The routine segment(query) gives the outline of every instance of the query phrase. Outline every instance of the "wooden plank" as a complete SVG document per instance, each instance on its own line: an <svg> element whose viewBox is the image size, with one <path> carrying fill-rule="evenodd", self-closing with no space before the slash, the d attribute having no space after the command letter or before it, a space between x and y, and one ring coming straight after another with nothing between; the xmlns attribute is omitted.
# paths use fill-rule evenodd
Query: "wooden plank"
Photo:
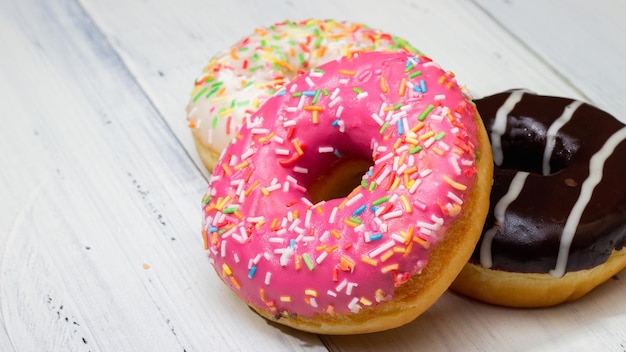
<svg viewBox="0 0 626 352"><path fill-rule="evenodd" d="M0 105L0 115L20 118L6 119L0 132L3 145L2 160L11 166L18 166L23 160L39 165L3 174L0 190L19 193L18 200L2 203L0 213L10 216L1 222L2 266L0 271L2 319L6 333L1 335L2 350L34 351L41 350L248 350L261 346L274 350L326 350L315 336L294 332L285 333L254 314L243 305L216 279L204 254L198 230L200 211L199 199L206 186L206 181L175 138L161 116L105 38L76 2L23 1L2 4L2 31L10 39L2 42L2 63L1 86L12 102ZM228 319L232 315L248 319Z"/></svg>
<svg viewBox="0 0 626 352"><path fill-rule="evenodd" d="M584 351L592 349L606 351L622 351L626 340L626 333L623 329L624 320L624 312L616 308L623 299L626 285L623 280L612 280L577 302L544 309L515 309L494 306L468 300L449 291L428 311L413 322L398 329L379 333L354 336L326 337L329 348L334 351L406 351L421 350L444 351Z"/></svg>
<svg viewBox="0 0 626 352"><path fill-rule="evenodd" d="M584 99L626 121L626 101L623 97L623 93L626 89L626 81L619 68L626 62L626 46L623 41L626 36L626 24L623 20L623 16L626 11L626 3L618 1L591 2L582 0L569 1L565 3L558 1L539 2L525 1L494 1L478 0L477 2L501 27L503 32L508 32L524 44L530 52L543 60L549 69L567 81L584 95Z"/></svg>

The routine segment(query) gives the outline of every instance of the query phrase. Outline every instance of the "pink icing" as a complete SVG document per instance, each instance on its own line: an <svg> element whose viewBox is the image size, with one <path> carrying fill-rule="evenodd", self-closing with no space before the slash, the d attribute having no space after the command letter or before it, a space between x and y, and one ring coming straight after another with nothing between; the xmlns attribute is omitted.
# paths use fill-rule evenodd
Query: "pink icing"
<svg viewBox="0 0 626 352"><path fill-rule="evenodd" d="M427 57L404 53L371 52L329 62L294 80L250 117L230 146L223 153L214 171L204 203L203 235L210 259L222 280L247 303L272 314L293 314L308 316L318 313L348 313L375 306L393 298L394 290L426 266L430 252L443 237L449 225L459 214L475 177L476 111L450 73L444 71ZM374 164L363 177L362 183L348 197L311 204L306 188L339 158L366 158Z"/></svg>

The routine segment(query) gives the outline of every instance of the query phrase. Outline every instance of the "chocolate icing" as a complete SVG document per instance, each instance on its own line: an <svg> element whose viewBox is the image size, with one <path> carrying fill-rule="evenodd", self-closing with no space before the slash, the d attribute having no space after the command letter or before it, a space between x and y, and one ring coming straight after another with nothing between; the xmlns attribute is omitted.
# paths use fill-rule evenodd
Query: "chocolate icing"
<svg viewBox="0 0 626 352"><path fill-rule="evenodd" d="M481 247L483 251L482 264L488 267L491 258L491 269L527 273L550 273L558 278L566 272L592 268L605 262L613 250L621 250L626 240L626 144L624 124L609 114L588 104L565 98L541 96L521 91L507 91L475 101L491 139L495 159L494 182L490 200L491 205L482 236L470 260L474 264L481 264ZM555 135L553 150L549 158L549 170L543 170L548 129L561 117L570 113L572 118L566 122L562 117L557 124L565 122ZM569 250L564 235L564 229L569 218L578 219L572 210L577 202L582 210ZM590 172L590 158L601 159L601 154L607 157L600 172ZM510 197L508 206L501 201L501 209L505 209L501 222L496 220L494 209L508 192ZM500 137L495 124L500 109L500 116L506 116L506 125ZM516 176L521 190L516 198L508 189ZM491 228L494 235L490 246L486 234ZM564 260L560 266L557 262L561 245ZM593 188L591 180L599 177L600 182ZM497 160L499 144L502 152L501 161ZM582 194L591 194L588 204ZM597 153L604 147L607 153ZM581 191L587 179L586 191ZM611 144L616 148L610 153Z"/></svg>

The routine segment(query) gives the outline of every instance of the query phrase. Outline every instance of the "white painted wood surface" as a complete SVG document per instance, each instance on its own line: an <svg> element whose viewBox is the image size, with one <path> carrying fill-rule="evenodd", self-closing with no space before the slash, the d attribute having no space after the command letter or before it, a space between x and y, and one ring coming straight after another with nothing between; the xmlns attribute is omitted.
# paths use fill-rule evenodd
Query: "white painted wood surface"
<svg viewBox="0 0 626 352"><path fill-rule="evenodd" d="M218 281L204 255L200 233L200 200L209 176L198 161L185 120L184 108L194 79L211 55L260 26L287 19L334 18L367 23L406 38L452 72L478 97L509 88L524 87L541 93L580 98L593 103L624 120L626 80L621 68L626 59L624 1L489 1L485 0L399 1L382 9L379 1L234 1L6 0L0 2L0 266L0 351L378 351L382 350L521 351L626 350L626 288L624 271L580 301L548 309L518 310L484 305L447 292L427 313L403 328L376 334L336 337L306 334L271 324L253 314Z"/></svg>

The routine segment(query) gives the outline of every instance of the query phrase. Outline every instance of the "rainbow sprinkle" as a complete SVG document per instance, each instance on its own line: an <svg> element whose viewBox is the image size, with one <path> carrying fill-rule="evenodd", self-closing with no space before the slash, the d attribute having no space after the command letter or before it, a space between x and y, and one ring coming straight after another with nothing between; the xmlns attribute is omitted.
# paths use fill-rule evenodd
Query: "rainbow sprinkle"
<svg viewBox="0 0 626 352"><path fill-rule="evenodd" d="M428 262L429 253L442 238L448 226L459 214L475 177L476 143L475 109L455 82L453 76L432 64L427 57L404 53L358 53L313 69L280 88L283 93L268 100L250 115L220 159L202 203L204 211L203 236L210 257L226 284L246 298L246 303L282 316L324 314L349 314L381 304L393 297L394 290L419 273ZM371 160L371 165L347 196L313 201L309 190L330 165L351 159ZM241 59L250 52L237 51L233 54ZM322 47L325 41L310 40ZM317 51L315 44L307 50Z"/></svg>
<svg viewBox="0 0 626 352"><path fill-rule="evenodd" d="M225 50L213 57L196 80L187 109L187 118L189 126L197 139L217 155L226 147L251 115L273 94L283 95L288 93L284 88L288 83L306 71L311 71L303 83L308 89L292 93L294 97L314 97L309 104L316 105L320 97L329 95L329 90L315 89L314 80L322 76L325 71L312 68L326 62L342 56L351 57L357 53L375 50L384 51L402 51L418 53L406 40L371 28L363 24L343 22L339 21L310 19L298 22L287 21L258 29L252 34L242 39L231 48ZM345 70L336 73L347 78L355 77L358 73L353 70ZM312 113L312 121L317 124L319 120L317 109Z"/></svg>

